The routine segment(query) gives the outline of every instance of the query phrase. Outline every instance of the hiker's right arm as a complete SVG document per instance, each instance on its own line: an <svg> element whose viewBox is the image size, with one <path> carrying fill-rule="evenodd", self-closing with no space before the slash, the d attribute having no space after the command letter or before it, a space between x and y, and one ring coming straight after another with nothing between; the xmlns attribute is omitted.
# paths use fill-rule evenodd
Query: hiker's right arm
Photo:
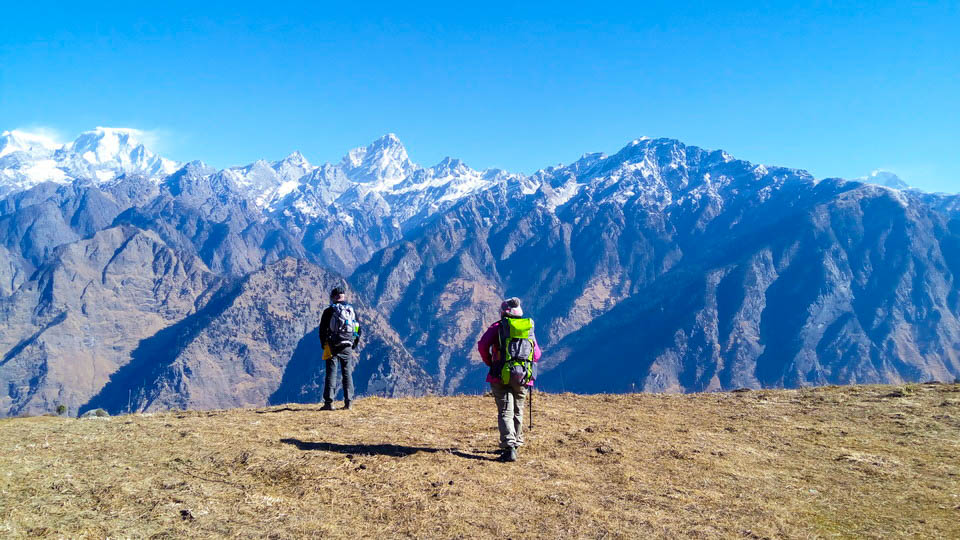
<svg viewBox="0 0 960 540"><path fill-rule="evenodd" d="M327 339L328 335L327 334L329 329L331 313L331 308L327 307L323 312L318 330L318 335L321 343L321 347L325 346Z"/></svg>

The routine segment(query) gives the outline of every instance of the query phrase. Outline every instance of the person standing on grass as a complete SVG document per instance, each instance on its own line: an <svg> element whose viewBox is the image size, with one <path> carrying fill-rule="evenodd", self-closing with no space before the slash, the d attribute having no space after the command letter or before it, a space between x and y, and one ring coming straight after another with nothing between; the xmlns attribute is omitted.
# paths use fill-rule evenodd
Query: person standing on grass
<svg viewBox="0 0 960 540"><path fill-rule="evenodd" d="M523 445L523 408L535 378L535 364L541 358L541 351L534 334L534 321L524 317L519 298L513 297L502 302L500 309L500 319L489 327L478 342L478 350L482 360L490 368L486 381L490 383L498 411L498 424L502 454L503 461L517 461L517 448Z"/></svg>
<svg viewBox="0 0 960 540"><path fill-rule="evenodd" d="M335 394L335 384L334 373L339 362L344 400L344 409L350 409L354 391L352 375L354 351L359 342L361 331L354 308L346 302L346 294L344 288L336 287L330 293L331 305L323 311L319 328L319 334L325 362L324 404L320 410L333 410L332 404Z"/></svg>

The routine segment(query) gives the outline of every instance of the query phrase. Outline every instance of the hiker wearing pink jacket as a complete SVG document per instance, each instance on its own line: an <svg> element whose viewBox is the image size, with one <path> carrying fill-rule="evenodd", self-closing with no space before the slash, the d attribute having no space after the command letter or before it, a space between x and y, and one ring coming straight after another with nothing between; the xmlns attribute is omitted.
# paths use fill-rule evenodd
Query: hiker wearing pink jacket
<svg viewBox="0 0 960 540"><path fill-rule="evenodd" d="M535 378L534 363L538 362L542 354L534 334L533 319L524 318L519 298L513 297L502 302L500 310L501 319L490 326L478 342L478 350L482 360L490 368L486 380L491 386L498 410L498 426L500 434L500 447L503 452L502 459L506 461L516 461L518 447L523 445L523 408Z"/></svg>

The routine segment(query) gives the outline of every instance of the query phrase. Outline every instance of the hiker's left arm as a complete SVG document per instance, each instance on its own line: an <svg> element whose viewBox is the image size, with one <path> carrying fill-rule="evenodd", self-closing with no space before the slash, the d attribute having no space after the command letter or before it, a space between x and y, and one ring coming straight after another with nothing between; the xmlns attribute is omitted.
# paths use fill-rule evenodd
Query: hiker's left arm
<svg viewBox="0 0 960 540"><path fill-rule="evenodd" d="M484 364L491 365L492 359L490 349L494 345L497 334L497 330L496 325L491 325L485 332L478 342L478 351Z"/></svg>

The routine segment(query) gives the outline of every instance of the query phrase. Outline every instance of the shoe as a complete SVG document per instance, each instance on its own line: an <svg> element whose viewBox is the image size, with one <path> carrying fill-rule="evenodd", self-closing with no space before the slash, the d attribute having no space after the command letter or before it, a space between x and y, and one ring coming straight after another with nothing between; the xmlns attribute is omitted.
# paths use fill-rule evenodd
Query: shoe
<svg viewBox="0 0 960 540"><path fill-rule="evenodd" d="M516 447L511 447L507 450L505 460L508 462L516 462L518 458L517 451Z"/></svg>
<svg viewBox="0 0 960 540"><path fill-rule="evenodd" d="M320 410L325 411L333 410L333 408L332 403L325 403L320 409Z"/></svg>
<svg viewBox="0 0 960 540"><path fill-rule="evenodd" d="M351 401L345 401L342 410L350 410L351 408Z"/></svg>

